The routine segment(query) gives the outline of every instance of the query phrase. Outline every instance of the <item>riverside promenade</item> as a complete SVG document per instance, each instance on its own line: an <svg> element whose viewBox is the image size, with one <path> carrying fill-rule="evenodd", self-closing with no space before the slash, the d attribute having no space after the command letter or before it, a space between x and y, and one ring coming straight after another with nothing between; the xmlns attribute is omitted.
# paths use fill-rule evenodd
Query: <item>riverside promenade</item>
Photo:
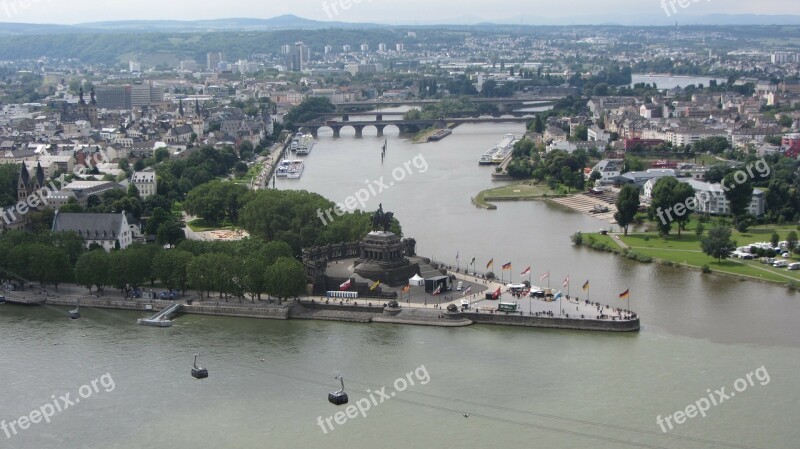
<svg viewBox="0 0 800 449"><path fill-rule="evenodd" d="M247 299L229 298L227 302L219 298L198 299L198 295L191 295L173 300L125 298L120 291L109 291L100 295L87 292L86 288L65 284L59 288L59 292L35 293L30 291L5 293L5 297L45 299L41 306L18 306L4 305L4 307L45 307L62 312L67 317L67 310L80 302L85 319L91 319L91 309L113 309L137 311L146 317L166 308L177 302L183 304L181 314L192 314L278 320L298 319L371 323L419 325L447 327L460 327L475 324L490 324L512 326L627 332L639 330L639 318L635 315L628 318L609 307L563 299L561 303L562 315L558 314L559 301L548 302L533 298L512 299L509 293L504 292L501 302L514 302L518 304L518 312L497 312L497 301L481 299L478 294L468 296L471 306L468 310L461 310L461 294L448 293L449 302L409 307L369 298L358 299L351 302L313 297L299 298L279 303L275 300L253 301ZM505 288L498 282L487 281L486 285L494 291ZM479 278L461 274L465 280L484 281ZM523 308L526 303L530 304L530 308Z"/></svg>

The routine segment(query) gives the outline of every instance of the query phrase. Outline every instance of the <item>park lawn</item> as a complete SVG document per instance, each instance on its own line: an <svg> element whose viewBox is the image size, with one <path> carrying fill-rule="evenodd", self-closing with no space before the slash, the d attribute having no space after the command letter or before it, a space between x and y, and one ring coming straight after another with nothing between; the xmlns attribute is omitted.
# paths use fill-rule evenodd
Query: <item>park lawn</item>
<svg viewBox="0 0 800 449"><path fill-rule="evenodd" d="M584 240L593 243L600 243L604 244L609 247L614 248L621 248L617 242L615 242L611 235L604 235L597 233L590 233L583 235Z"/></svg>
<svg viewBox="0 0 800 449"><path fill-rule="evenodd" d="M546 184L537 184L526 181L482 191L475 197L474 201L479 205L485 207L490 205L489 201L506 201L527 200L543 198L547 197L560 196L567 193L563 191L550 189Z"/></svg>
<svg viewBox="0 0 800 449"><path fill-rule="evenodd" d="M785 283L791 280L800 281L800 273L782 268L777 268L761 264L757 260L745 261L738 259L730 259L719 262L702 252L699 238L695 235L693 230L696 223L692 222L680 237L673 235L664 239L653 233L631 234L627 236L620 236L621 240L637 253L661 260L700 268L704 265L708 265L711 270L737 275L746 276L781 283ZM739 247L758 242L769 241L773 232L777 232L781 240L785 240L789 232L797 229L793 226L764 225L750 228L745 234L733 230L732 237ZM596 238L601 236L592 235Z"/></svg>
<svg viewBox="0 0 800 449"><path fill-rule="evenodd" d="M197 232L203 232L221 229L224 227L212 226L208 225L203 219L198 218L187 223L187 225L192 231Z"/></svg>

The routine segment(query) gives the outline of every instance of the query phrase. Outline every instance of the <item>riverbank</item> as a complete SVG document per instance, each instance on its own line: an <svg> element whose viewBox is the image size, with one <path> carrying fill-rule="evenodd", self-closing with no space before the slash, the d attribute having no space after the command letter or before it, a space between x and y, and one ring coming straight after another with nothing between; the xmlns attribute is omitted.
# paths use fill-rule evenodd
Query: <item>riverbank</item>
<svg viewBox="0 0 800 449"><path fill-rule="evenodd" d="M565 193L559 190L552 190L548 186L541 184L536 184L530 181L522 182L482 191L475 196L471 200L474 205L482 209L493 210L498 208L491 202L510 201L526 201L564 197Z"/></svg>
<svg viewBox="0 0 800 449"><path fill-rule="evenodd" d="M695 225L690 223L680 237L673 235L664 240L654 232L632 233L627 236L621 234L603 235L595 233L584 233L580 243L595 250L613 253L644 262L657 262L667 266L675 266L698 271L736 277L740 279L786 286L791 289L797 289L800 284L800 272L763 264L758 259L744 260L736 258L717 260L703 253L700 247L700 238L693 231ZM745 234L734 230L732 238L737 242L737 246L746 246L753 243L769 241L772 232L777 232L782 240L785 240L789 232L795 228L788 226L762 226L750 228ZM798 260L795 256L790 261Z"/></svg>
<svg viewBox="0 0 800 449"><path fill-rule="evenodd" d="M638 331L640 327L639 319L619 320L613 317L605 319L552 316L533 314L526 315L520 312L481 311L480 307L467 311L451 311L434 307L404 307L400 305L392 308L389 303L369 302L365 300L359 304L358 300L351 302L338 301L296 300L278 304L274 302L226 302L206 299L202 301L179 301L184 305L178 314L189 314L279 320L301 319L361 323L378 323L446 327L465 327L475 323L540 328L550 328L618 332ZM172 305L174 301L158 300L125 299L108 296L85 295L67 296L50 294L44 298L44 306L74 307L79 301L82 308L113 309L136 311L151 315ZM10 293L12 297L31 297L31 295Z"/></svg>

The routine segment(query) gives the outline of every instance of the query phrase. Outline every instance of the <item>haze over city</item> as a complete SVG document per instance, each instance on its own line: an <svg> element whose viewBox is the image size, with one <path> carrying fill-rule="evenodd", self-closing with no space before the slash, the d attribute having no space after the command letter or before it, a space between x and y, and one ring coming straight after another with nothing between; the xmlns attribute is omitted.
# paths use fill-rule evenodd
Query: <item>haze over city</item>
<svg viewBox="0 0 800 449"><path fill-rule="evenodd" d="M800 4L793 0L771 0L767 2L756 2L748 0L706 0L692 1L683 9L676 3L677 13L668 18L662 5L670 2L631 0L598 1L594 0L567 0L558 2L509 0L481 1L364 0L360 1L306 0L287 2L265 2L257 0L245 0L234 2L197 2L186 0L169 1L143 0L135 2L115 1L103 2L101 8L95 0L62 1L58 0L4 0L0 5L0 22L71 24L104 21L135 20L209 20L235 17L264 19L287 14L293 14L307 19L390 24L428 24L447 23L470 24L485 22L539 24L553 20L566 24L588 24L629 22L637 17L644 21L666 23L698 16L726 14L792 15L800 13ZM336 5L340 7L326 9L324 5Z"/></svg>

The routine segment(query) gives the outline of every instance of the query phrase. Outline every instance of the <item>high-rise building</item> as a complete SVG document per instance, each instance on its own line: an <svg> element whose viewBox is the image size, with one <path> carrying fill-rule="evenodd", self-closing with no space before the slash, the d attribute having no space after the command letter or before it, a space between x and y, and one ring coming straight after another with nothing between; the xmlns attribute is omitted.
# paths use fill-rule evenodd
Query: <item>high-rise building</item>
<svg viewBox="0 0 800 449"><path fill-rule="evenodd" d="M218 52L213 53L207 53L207 70L211 71L216 70L220 63L225 61L225 57L224 53Z"/></svg>
<svg viewBox="0 0 800 449"><path fill-rule="evenodd" d="M399 52L403 52L405 51L405 47L403 43L397 43L396 46L396 51Z"/></svg>
<svg viewBox="0 0 800 449"><path fill-rule="evenodd" d="M380 43L378 46L378 50L382 52L386 52L387 50L387 45L384 43Z"/></svg>
<svg viewBox="0 0 800 449"><path fill-rule="evenodd" d="M292 51L292 46L288 44L286 44L281 47L281 54L287 56L285 55L289 55Z"/></svg>
<svg viewBox="0 0 800 449"><path fill-rule="evenodd" d="M361 44L360 47L361 52L368 52L369 50L369 45L367 44Z"/></svg>
<svg viewBox="0 0 800 449"><path fill-rule="evenodd" d="M351 46L349 45L343 45L342 49L344 50L342 51L346 53L351 51Z"/></svg>
<svg viewBox="0 0 800 449"><path fill-rule="evenodd" d="M107 85L105 86L97 86L95 90L98 107L108 109L131 109L132 93L132 85Z"/></svg>
<svg viewBox="0 0 800 449"><path fill-rule="evenodd" d="M151 86L149 82L138 82L131 86L131 99L130 103L132 107L136 107L149 106L151 101Z"/></svg>
<svg viewBox="0 0 800 449"><path fill-rule="evenodd" d="M333 47L329 45L328 45L324 47L324 54L327 54L325 55L332 53L333 49Z"/></svg>
<svg viewBox="0 0 800 449"><path fill-rule="evenodd" d="M129 64L129 69L130 73L141 72L141 63L134 61L130 61Z"/></svg>
<svg viewBox="0 0 800 449"><path fill-rule="evenodd" d="M287 66L294 71L301 71L306 68L310 59L310 48L306 46L303 42L296 42L290 57L287 57Z"/></svg>

